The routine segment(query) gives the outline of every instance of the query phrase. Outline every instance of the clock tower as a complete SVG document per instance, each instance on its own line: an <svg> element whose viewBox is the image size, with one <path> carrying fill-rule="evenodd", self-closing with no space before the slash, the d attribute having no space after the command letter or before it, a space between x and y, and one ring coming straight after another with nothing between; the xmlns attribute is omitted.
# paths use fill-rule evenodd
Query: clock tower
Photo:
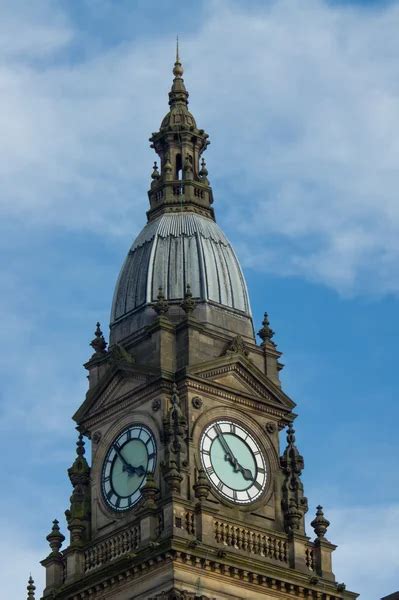
<svg viewBox="0 0 399 600"><path fill-rule="evenodd" d="M86 398L74 416L79 434L75 459L68 472L73 489L67 513L68 544L56 519L47 538L51 551L42 563L47 572L43 600L135 600L251 600L308 598L324 600L349 600L357 597L336 581L332 566L333 544L325 537L329 523L319 505L311 525L316 535L306 535L304 519L308 506L300 476L305 463L295 444L294 403L281 389L279 374L282 365L266 313L259 333L260 345L256 341L245 280L234 250L215 220L212 191L203 154L210 140L188 109L188 94L183 79L183 68L177 53L167 115L149 141L159 158L152 171L146 224L132 245L117 280L111 313L109 345L98 324L91 345L94 351L86 366L89 383ZM35 587L30 579L27 598L34 599ZM85 450L90 439L91 457Z"/></svg>

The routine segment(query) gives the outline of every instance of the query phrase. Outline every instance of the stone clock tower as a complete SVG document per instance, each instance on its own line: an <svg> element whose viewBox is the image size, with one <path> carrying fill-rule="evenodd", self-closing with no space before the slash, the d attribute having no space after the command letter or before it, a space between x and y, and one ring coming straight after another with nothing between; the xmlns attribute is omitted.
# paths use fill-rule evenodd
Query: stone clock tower
<svg viewBox="0 0 399 600"><path fill-rule="evenodd" d="M47 538L51 553L41 562L47 571L43 599L68 600L98 599L105 600L252 600L302 598L332 600L357 598L333 575L331 556L336 547L324 537L329 524L319 505L313 522L314 540L305 534L304 518L308 506L300 476L305 463L295 444L293 401L281 390L279 354L266 315L259 333L261 344L256 343L245 280L233 248L215 221L212 191L202 154L210 141L188 109L188 95L182 77L184 71L177 55L167 115L150 141L161 162L154 163L146 224L129 251L115 287L108 346L98 323L92 345L94 353L86 364L89 380L88 395L74 416L79 433L75 462L68 471L73 490L66 514L70 543L62 549L64 537L56 520ZM27 598L35 598L34 584L30 579ZM85 437L91 441L90 461L85 452ZM284 443L280 451L279 431Z"/></svg>

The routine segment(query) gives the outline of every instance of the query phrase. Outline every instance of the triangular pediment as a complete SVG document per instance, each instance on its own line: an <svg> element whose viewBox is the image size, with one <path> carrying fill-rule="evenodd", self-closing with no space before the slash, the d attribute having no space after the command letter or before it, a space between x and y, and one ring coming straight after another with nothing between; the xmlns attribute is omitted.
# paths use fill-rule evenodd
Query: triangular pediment
<svg viewBox="0 0 399 600"><path fill-rule="evenodd" d="M295 407L295 403L275 384L268 378L247 358L237 353L236 355L224 356L209 363L204 363L189 369L189 374L208 381L221 388L262 401L266 403L276 405L282 408L291 410Z"/></svg>
<svg viewBox="0 0 399 600"><path fill-rule="evenodd" d="M158 377L158 373L151 369L147 369L136 365L125 367L118 365L111 365L94 387L89 390L84 401L73 417L75 421L80 422L88 419L101 412L105 411L120 401L128 397L141 388L145 387L152 381Z"/></svg>

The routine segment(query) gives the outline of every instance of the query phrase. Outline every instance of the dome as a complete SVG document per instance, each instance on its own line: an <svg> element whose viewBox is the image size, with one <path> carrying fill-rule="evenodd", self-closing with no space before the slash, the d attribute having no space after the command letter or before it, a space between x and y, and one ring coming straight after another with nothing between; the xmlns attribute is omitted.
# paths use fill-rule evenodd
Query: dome
<svg viewBox="0 0 399 600"><path fill-rule="evenodd" d="M176 128L185 127L192 128L196 128L196 122L192 114L188 111L186 107L178 105L173 107L167 114L164 118L161 124L161 129L164 129L168 127Z"/></svg>
<svg viewBox="0 0 399 600"><path fill-rule="evenodd" d="M217 224L211 219L192 212L164 213L147 224L132 245L121 271L115 290L111 315L111 325L139 308L156 301L160 286L169 302L180 302L183 298L188 283L194 298L199 302L205 302L227 308L244 316L251 317L246 284L239 264L232 247Z"/></svg>

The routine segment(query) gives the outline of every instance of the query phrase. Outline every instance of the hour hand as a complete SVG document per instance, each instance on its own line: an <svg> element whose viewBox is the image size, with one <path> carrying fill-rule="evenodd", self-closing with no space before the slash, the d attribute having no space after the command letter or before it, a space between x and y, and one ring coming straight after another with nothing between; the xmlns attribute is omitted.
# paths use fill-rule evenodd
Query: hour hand
<svg viewBox="0 0 399 600"><path fill-rule="evenodd" d="M119 447L118 446L114 446L115 451L123 464L122 471L127 471L129 475L133 475L136 474L140 476L144 475L146 471L144 467L142 466L135 467L129 464L123 455Z"/></svg>

